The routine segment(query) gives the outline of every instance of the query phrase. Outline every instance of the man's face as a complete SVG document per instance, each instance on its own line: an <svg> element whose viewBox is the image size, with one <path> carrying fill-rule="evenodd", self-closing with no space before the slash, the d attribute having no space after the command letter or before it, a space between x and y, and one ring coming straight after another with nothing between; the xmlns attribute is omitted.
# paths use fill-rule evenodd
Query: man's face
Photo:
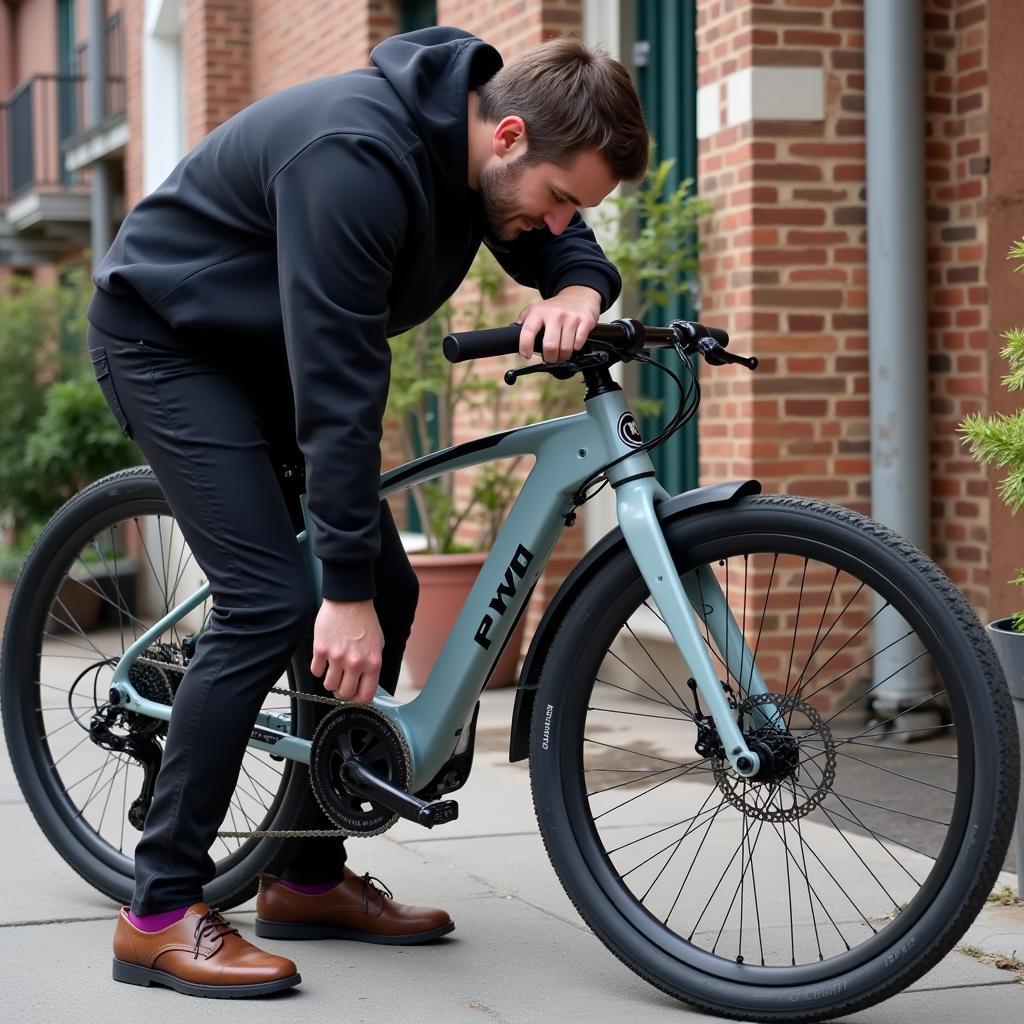
<svg viewBox="0 0 1024 1024"><path fill-rule="evenodd" d="M586 151L576 155L566 169L545 161L527 167L522 155L486 166L481 170L479 182L490 234L500 240L511 241L524 231L547 227L554 235L561 234L578 208L596 206L613 190L617 183L603 158L595 151Z"/></svg>

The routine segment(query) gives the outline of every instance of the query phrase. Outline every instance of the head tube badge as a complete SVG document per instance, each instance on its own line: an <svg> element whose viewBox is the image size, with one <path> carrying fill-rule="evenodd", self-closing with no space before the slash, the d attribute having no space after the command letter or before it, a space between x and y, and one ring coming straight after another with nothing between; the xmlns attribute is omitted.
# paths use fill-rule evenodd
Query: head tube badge
<svg viewBox="0 0 1024 1024"><path fill-rule="evenodd" d="M622 443L631 448L640 448L643 442L640 430L636 420L632 412L627 411L620 416L617 426L617 434Z"/></svg>

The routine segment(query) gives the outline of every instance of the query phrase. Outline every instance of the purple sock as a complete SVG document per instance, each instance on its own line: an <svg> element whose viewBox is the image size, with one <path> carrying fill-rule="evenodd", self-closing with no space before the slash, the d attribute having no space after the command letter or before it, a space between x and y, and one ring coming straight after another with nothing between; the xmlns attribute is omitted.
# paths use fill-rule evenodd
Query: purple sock
<svg viewBox="0 0 1024 1024"><path fill-rule="evenodd" d="M340 879L324 883L314 884L307 884L295 882L284 879L280 879L281 884L293 891L307 895L321 895L333 889L338 883Z"/></svg>
<svg viewBox="0 0 1024 1024"><path fill-rule="evenodd" d="M135 928L145 932L156 932L182 919L186 913L189 907L182 907L173 910L149 915L137 915L129 910L128 919Z"/></svg>

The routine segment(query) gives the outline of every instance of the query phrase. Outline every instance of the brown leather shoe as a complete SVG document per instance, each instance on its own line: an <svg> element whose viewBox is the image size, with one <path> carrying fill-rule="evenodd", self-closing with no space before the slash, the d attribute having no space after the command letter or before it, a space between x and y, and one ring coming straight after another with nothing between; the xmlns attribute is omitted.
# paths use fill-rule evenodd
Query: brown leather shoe
<svg viewBox="0 0 1024 1024"><path fill-rule="evenodd" d="M192 996L227 998L260 996L292 987L300 983L301 978L292 960L262 951L244 939L218 912L201 902L190 907L181 920L157 932L144 932L134 927L128 918L128 907L122 907L114 938L113 978L117 981L143 986L158 984Z"/></svg>
<svg viewBox="0 0 1024 1024"><path fill-rule="evenodd" d="M382 882L375 885L368 874L359 877L346 866L342 881L322 895L306 895L288 888L272 875L262 875L257 897L255 931L258 936L279 939L303 939L336 938L387 944L417 944L435 939L452 931L455 926L447 912L439 909L408 906L396 902Z"/></svg>

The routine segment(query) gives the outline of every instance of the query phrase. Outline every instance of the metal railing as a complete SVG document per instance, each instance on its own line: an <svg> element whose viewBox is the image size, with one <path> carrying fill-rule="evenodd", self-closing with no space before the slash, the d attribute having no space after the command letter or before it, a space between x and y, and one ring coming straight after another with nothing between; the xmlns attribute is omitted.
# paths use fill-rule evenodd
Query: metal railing
<svg viewBox="0 0 1024 1024"><path fill-rule="evenodd" d="M90 116L82 121L80 131L113 117L123 114L125 110L125 63L122 18L121 12L116 12L107 19L106 28L106 81L104 109L94 117L91 111L86 111ZM87 41L77 46L74 57L74 73L85 80L88 76L88 51L89 45ZM86 109L83 101L79 109ZM85 100L85 89L80 99Z"/></svg>
<svg viewBox="0 0 1024 1024"><path fill-rule="evenodd" d="M122 19L119 11L107 20L107 69L104 110L96 118L88 108L87 42L78 47L73 58L75 74L34 74L12 92L5 102L0 102L0 204L6 204L33 190L56 190L73 188L81 183L83 176L66 168L64 153L66 144L86 130L124 113L125 101L124 53Z"/></svg>
<svg viewBox="0 0 1024 1024"><path fill-rule="evenodd" d="M78 176L66 169L63 150L63 142L76 133L77 94L81 91L83 80L78 76L47 74L38 74L31 77L13 92L0 111L4 123L0 144L0 203L9 202L34 188L53 189L70 188L78 183Z"/></svg>

